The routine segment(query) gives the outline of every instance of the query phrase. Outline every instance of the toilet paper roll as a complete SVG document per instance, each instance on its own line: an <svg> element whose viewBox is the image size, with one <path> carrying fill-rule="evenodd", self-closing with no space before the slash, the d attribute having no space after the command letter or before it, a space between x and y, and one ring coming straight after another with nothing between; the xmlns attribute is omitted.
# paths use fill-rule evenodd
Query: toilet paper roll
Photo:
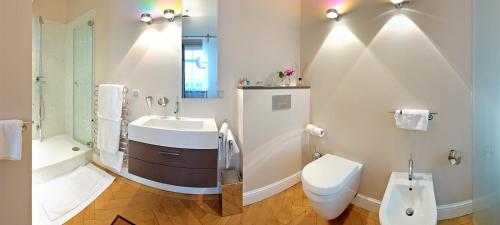
<svg viewBox="0 0 500 225"><path fill-rule="evenodd" d="M325 131L323 129L312 124L308 124L306 127L305 131L311 135L319 137L324 137L325 133Z"/></svg>

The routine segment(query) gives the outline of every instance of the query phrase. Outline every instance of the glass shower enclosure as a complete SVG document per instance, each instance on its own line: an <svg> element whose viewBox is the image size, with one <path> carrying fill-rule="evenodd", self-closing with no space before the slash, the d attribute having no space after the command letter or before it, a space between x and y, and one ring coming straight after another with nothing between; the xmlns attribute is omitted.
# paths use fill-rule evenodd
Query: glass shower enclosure
<svg viewBox="0 0 500 225"><path fill-rule="evenodd" d="M91 142L92 138L92 121L93 77L93 22L89 20L88 24L82 24L75 27L73 31L73 43L74 51L73 55L74 59L73 71L74 75L73 92L73 138L79 142L86 144Z"/></svg>
<svg viewBox="0 0 500 225"><path fill-rule="evenodd" d="M500 1L492 0L473 0L474 8L474 21L473 25L474 33L474 106L474 183L473 187L474 191L473 196L474 219L475 225L496 225L500 224L500 13Z"/></svg>
<svg viewBox="0 0 500 225"><path fill-rule="evenodd" d="M86 145L91 143L92 135L93 63L94 23L90 14L67 23L45 20L41 17L34 17L32 22L32 103L33 139L41 143L47 140L56 138L68 140L73 140Z"/></svg>

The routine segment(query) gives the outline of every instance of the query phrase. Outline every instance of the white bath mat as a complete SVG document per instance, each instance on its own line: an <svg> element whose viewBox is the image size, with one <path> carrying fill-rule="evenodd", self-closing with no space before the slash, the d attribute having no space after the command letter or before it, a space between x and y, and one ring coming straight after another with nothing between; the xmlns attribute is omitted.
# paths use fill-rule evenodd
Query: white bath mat
<svg viewBox="0 0 500 225"><path fill-rule="evenodd" d="M85 166L80 167L70 173L44 183L38 184L33 184L33 225L59 225L64 223L75 216L91 203L105 190L110 186L115 178L90 163Z"/></svg>

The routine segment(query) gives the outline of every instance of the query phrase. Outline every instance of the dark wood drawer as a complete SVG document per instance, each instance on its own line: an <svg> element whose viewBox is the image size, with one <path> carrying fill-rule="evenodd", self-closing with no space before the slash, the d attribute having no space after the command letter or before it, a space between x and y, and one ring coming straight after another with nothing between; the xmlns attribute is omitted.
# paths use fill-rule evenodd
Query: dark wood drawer
<svg viewBox="0 0 500 225"><path fill-rule="evenodd" d="M179 149L147 144L133 141L130 141L129 146L129 156L138 159L148 162L174 167L185 168L196 168L213 169L218 167L218 149L212 149L205 150L199 149Z"/></svg>
<svg viewBox="0 0 500 225"><path fill-rule="evenodd" d="M177 186L190 187L217 187L217 169L195 169L171 167L147 162L137 159L133 158L129 158L129 173L133 174L137 176L158 182Z"/></svg>

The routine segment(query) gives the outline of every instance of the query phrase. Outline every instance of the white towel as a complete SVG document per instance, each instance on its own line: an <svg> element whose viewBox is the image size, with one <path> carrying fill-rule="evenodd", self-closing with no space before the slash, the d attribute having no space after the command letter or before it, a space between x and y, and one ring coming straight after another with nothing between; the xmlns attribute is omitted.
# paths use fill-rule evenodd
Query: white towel
<svg viewBox="0 0 500 225"><path fill-rule="evenodd" d="M119 146L121 126L121 121L115 121L103 118L98 118L98 125L97 146L99 150L114 154L119 150Z"/></svg>
<svg viewBox="0 0 500 225"><path fill-rule="evenodd" d="M114 172L119 174L123 166L124 154L124 152L118 151L118 152L114 154L106 152L101 151L100 154L100 158L101 162Z"/></svg>
<svg viewBox="0 0 500 225"><path fill-rule="evenodd" d="M229 129L228 128L227 135L227 142L226 161L226 169L231 167L230 166L233 155L234 154L236 155L240 153L240 151L235 138L231 130Z"/></svg>
<svg viewBox="0 0 500 225"><path fill-rule="evenodd" d="M397 110L395 113L395 118L396 126L401 129L413 130L420 131L427 131L428 128L430 111L429 110L411 109L404 109L402 110Z"/></svg>
<svg viewBox="0 0 500 225"><path fill-rule="evenodd" d="M99 86L98 109L98 117L116 121L120 120L122 115L123 97L124 85L104 84Z"/></svg>
<svg viewBox="0 0 500 225"><path fill-rule="evenodd" d="M22 133L23 121L19 120L6 120L4 121L0 121L0 160L21 160L22 150Z"/></svg>
<svg viewBox="0 0 500 225"><path fill-rule="evenodd" d="M122 166L123 160L123 152L119 152L119 148L121 125L121 121L115 121L102 118L98 118L98 125L97 146L100 151L100 159L102 163L111 169L115 169L115 172L120 172Z"/></svg>
<svg viewBox="0 0 500 225"><path fill-rule="evenodd" d="M105 84L99 86L98 113L98 123L97 146L100 151L100 161L109 168L113 170L118 173L121 169L123 161L123 152L119 152L119 146L121 129L124 86L122 85Z"/></svg>
<svg viewBox="0 0 500 225"><path fill-rule="evenodd" d="M226 151L226 147L228 128L228 122L227 124L226 122L222 124L219 133L219 160L223 160L223 156L224 156Z"/></svg>

